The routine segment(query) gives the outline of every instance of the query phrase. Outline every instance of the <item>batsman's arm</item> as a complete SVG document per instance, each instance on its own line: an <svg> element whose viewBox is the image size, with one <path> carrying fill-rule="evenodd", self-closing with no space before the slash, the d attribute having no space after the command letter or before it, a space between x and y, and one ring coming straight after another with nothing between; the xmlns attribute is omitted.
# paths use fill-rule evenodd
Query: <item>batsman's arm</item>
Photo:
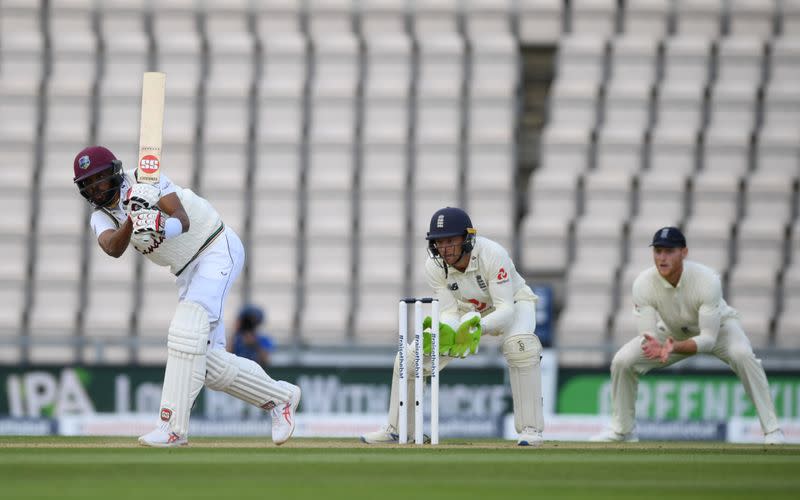
<svg viewBox="0 0 800 500"><path fill-rule="evenodd" d="M175 192L173 192L163 196L159 201L158 205L163 212L167 214L170 218L174 218L180 221L182 234L188 231L190 226L190 220L179 198Z"/></svg>
<svg viewBox="0 0 800 500"><path fill-rule="evenodd" d="M101 233L98 237L98 243L105 253L116 258L120 257L128 247L132 233L133 225L130 218L126 218L118 229L109 229Z"/></svg>

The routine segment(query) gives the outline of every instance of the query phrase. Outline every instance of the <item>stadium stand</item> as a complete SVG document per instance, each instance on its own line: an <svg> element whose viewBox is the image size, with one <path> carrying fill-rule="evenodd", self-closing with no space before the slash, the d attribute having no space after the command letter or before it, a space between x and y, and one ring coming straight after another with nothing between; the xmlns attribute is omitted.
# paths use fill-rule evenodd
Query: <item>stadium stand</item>
<svg viewBox="0 0 800 500"><path fill-rule="evenodd" d="M429 215L445 204L466 207L480 232L508 246L529 282L550 284L557 290L555 344L565 365L604 365L615 347L633 335L630 288L635 275L650 264L647 242L656 228L670 223L683 227L690 242L691 257L716 267L756 349L797 348L800 260L797 216L800 115L800 2L793 0L283 0L208 2L189 0L55 0L32 2L7 0L0 15L0 141L7 178L0 207L14 207L16 216L0 219L0 247L8 257L0 268L3 301L0 330L15 333L0 348L0 362L163 363L163 335L177 301L169 275L130 253L116 262L97 248L82 216L89 212L67 179L72 157L86 143L105 143L130 167L137 137L140 75L146 68L168 72L164 159L171 178L209 198L245 241L249 263L228 304L228 319L242 301L259 302L270 307L270 332L280 344L312 349L338 345L388 348L394 344L394 305L398 296L430 294L422 272Z"/></svg>

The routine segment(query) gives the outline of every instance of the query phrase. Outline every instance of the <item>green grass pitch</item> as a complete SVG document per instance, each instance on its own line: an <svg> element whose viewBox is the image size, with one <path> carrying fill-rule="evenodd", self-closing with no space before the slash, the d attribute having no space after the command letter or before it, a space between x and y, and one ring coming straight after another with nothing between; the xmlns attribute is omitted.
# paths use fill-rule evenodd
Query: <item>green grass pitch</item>
<svg viewBox="0 0 800 500"><path fill-rule="evenodd" d="M800 490L800 446L771 447L717 443L663 443L609 444L549 442L539 449L521 448L506 440L446 440L439 446L368 446L353 440L294 439L282 447L275 447L268 439L194 438L190 447L175 449L151 449L136 446L131 438L0 437L0 488L2 499L161 500L184 499L379 499L553 498L626 499L672 498L687 499L796 499Z"/></svg>

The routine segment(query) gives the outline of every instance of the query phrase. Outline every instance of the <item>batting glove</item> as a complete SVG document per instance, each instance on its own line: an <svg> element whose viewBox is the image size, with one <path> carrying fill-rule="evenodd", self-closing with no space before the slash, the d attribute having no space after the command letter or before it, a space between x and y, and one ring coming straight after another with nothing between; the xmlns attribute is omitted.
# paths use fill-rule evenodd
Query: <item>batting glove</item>
<svg viewBox="0 0 800 500"><path fill-rule="evenodd" d="M137 183L130 188L126 198L123 202L123 206L127 209L129 215L144 209L154 209L161 197L159 188L155 185L142 183Z"/></svg>
<svg viewBox="0 0 800 500"><path fill-rule="evenodd" d="M164 235L165 223L166 218L160 210L154 209L144 209L136 212L131 215L131 220L133 224L133 235Z"/></svg>

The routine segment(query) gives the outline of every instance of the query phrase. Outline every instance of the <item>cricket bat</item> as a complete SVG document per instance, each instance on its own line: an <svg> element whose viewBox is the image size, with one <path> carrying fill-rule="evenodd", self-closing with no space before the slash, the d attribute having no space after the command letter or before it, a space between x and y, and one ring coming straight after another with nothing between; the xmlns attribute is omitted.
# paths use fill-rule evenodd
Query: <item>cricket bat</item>
<svg viewBox="0 0 800 500"><path fill-rule="evenodd" d="M158 184L160 177L160 167L162 151L165 92L165 73L159 72L145 72L143 76L139 146L138 161L136 171L137 180L139 183Z"/></svg>

